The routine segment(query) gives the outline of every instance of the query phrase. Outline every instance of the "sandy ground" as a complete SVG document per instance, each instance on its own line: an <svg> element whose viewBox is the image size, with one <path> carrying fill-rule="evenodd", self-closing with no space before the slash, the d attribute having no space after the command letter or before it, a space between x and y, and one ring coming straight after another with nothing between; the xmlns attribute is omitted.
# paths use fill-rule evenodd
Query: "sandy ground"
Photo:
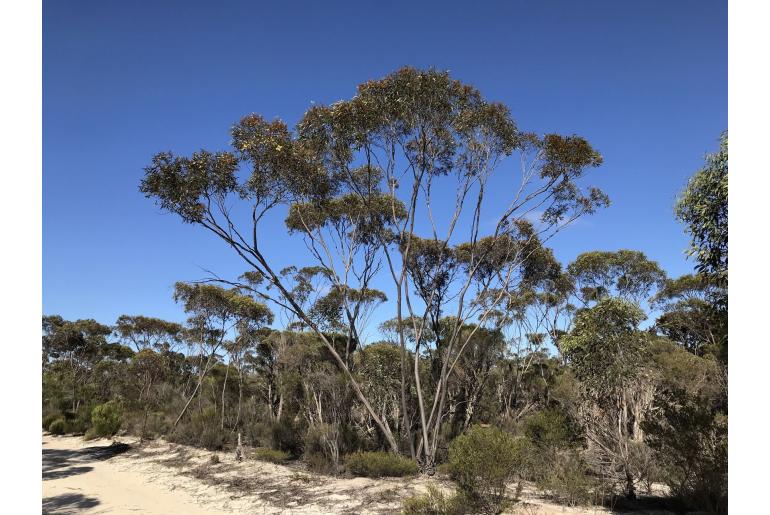
<svg viewBox="0 0 770 515"><path fill-rule="evenodd" d="M421 477L404 479L337 478L308 473L298 467L277 465L248 459L240 463L235 462L231 454L217 453L161 441L139 444L131 438L118 438L123 445L114 445L111 440L84 441L79 437L61 437L43 435L43 514L120 514L125 513L202 515L207 514L383 514L398 513L402 499L424 491L431 482L443 489L451 488L449 483ZM512 513L548 515L609 513L601 508L569 508L549 503L526 491ZM219 463L210 462L213 455L219 456Z"/></svg>

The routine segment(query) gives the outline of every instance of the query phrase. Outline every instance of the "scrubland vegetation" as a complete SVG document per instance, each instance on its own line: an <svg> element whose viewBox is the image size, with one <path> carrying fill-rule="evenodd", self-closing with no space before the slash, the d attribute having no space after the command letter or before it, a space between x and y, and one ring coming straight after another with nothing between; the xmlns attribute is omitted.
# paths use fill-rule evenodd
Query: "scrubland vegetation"
<svg viewBox="0 0 770 515"><path fill-rule="evenodd" d="M124 432L212 449L234 449L240 434L251 458L280 463L299 460L316 473L377 477L442 474L457 484L453 494L436 489L404 502L404 513L497 513L516 501L517 492L526 482L564 505L612 504L650 492L654 483L669 486L674 507L724 513L727 507L727 138L681 193L675 212L691 236L696 273L672 279L640 250L587 251L566 265L558 262L549 246L569 224L610 204L606 194L582 184L603 159L582 136L535 135L518 129L505 106L485 101L475 89L439 72L404 68L380 80L363 83L351 100L310 108L295 129L251 114L232 127L233 150L180 157L161 152L148 167L140 191L186 222L205 228L243 260L245 272L239 278L210 276L195 283L176 283L174 298L189 316L184 324L128 314L109 326L92 320L67 321L56 315L43 316L43 428L55 434L80 433L95 437ZM261 234L261 224L281 219L308 251L290 266Z"/></svg>

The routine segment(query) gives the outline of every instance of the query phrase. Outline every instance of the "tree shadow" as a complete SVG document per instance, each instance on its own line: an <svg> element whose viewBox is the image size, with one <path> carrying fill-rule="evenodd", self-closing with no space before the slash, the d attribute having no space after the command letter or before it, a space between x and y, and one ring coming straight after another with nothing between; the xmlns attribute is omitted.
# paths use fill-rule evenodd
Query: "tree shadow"
<svg viewBox="0 0 770 515"><path fill-rule="evenodd" d="M42 475L43 481L65 478L91 471L94 467L87 465L94 461L103 461L125 452L131 447L126 444L121 443L105 446L95 446L76 450L42 449Z"/></svg>
<svg viewBox="0 0 770 515"><path fill-rule="evenodd" d="M74 494L63 494L44 498L42 504L42 512L44 515L48 514L53 515L67 515L74 514L87 509L92 508L100 504L99 500L95 498L73 493Z"/></svg>

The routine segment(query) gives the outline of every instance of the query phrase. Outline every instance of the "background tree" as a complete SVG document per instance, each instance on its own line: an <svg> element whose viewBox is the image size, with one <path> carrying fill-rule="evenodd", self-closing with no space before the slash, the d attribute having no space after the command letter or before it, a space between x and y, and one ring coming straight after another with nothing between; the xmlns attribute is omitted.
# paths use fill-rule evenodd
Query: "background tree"
<svg viewBox="0 0 770 515"><path fill-rule="evenodd" d="M117 319L114 328L115 332L121 340L134 347L137 353L145 349L159 350L166 348L173 351L179 342L179 336L183 329L181 324L170 322L156 318L139 315L134 316L122 315Z"/></svg>
<svg viewBox="0 0 770 515"><path fill-rule="evenodd" d="M215 357L229 331L233 329L239 321L248 320L254 324L261 325L272 322L273 316L271 311L264 305L247 296L241 295L237 289L228 290L211 284L193 284L176 283L174 299L183 303L185 311L191 315L188 323L190 327L188 334L199 347L200 353L199 375L196 385L185 405L174 423L174 428L178 424L203 384L204 378L215 362Z"/></svg>
<svg viewBox="0 0 770 515"><path fill-rule="evenodd" d="M617 474L617 479L625 484L626 497L634 498L636 494L633 460L633 441L641 441L640 427L645 413L652 401L652 394L646 384L644 373L645 354L648 336L637 327L646 316L636 305L618 298L607 298L599 301L594 307L582 310L576 315L574 329L561 339L561 347L583 387L582 391L586 398L581 410L581 419L589 444L589 450L594 457L594 465L599 472Z"/></svg>

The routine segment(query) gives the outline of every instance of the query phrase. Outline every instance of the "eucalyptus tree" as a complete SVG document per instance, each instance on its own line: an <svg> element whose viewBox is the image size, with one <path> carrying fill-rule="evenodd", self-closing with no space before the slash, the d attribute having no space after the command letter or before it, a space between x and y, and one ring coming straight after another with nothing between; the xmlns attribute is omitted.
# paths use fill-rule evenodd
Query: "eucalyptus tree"
<svg viewBox="0 0 770 515"><path fill-rule="evenodd" d="M268 121L257 115L248 115L232 128L233 151L197 152L186 158L167 153L157 154L145 171L140 190L186 222L202 226L226 242L250 267L252 293L292 313L322 341L393 452L400 452L395 436L366 396L345 357L325 333L273 261L267 258L260 224L269 211L283 208L290 233L300 235L324 283L320 291L336 290L340 304L340 321L351 339L361 340L360 295L371 290L378 274L391 278L393 284L386 296L394 302L402 366L402 384L410 374L415 387L419 425L418 458L427 472L433 471L438 435L446 400L447 382L475 332L461 330L469 321L481 328L494 311L517 291L530 256L572 221L609 203L602 191L578 185L588 168L600 165L603 159L582 136L539 135L520 131L503 104L485 101L476 89L451 78L447 73L403 68L383 78L361 84L353 98L326 106L311 106L293 131L281 120ZM429 392L424 391L419 372L421 357L426 350L422 320L443 316L448 309L455 321L446 340L441 342L439 379ZM511 193L490 224L490 214L483 210L491 187ZM439 273L420 278L416 273L414 249L430 260ZM407 334L413 335L412 366L408 372ZM493 173L504 165L507 171L495 184ZM402 388L403 417L407 421L406 391ZM414 442L409 424L403 424L408 442ZM535 214L540 218L536 229L527 220ZM520 163L518 174L509 169L512 161ZM420 241L432 240L420 253ZM404 321L413 322L409 334ZM442 270L451 265L449 278ZM459 252L456 264L449 262Z"/></svg>
<svg viewBox="0 0 770 515"><path fill-rule="evenodd" d="M183 303L184 309L190 316L188 333L198 347L201 361L196 386L174 423L174 429L186 412L199 390L207 373L215 363L216 353L222 346L228 333L240 322L247 322L253 325L262 326L272 322L273 315L267 306L246 295L242 295L238 289L226 289L210 284L190 284L179 282L175 286L174 300Z"/></svg>
<svg viewBox="0 0 770 515"><path fill-rule="evenodd" d="M641 428L645 413L652 404L654 393L644 372L649 334L639 330L639 324L646 316L635 303L615 297L601 299L592 307L581 310L576 315L574 325L570 333L561 338L561 347L581 385L581 392L584 398L580 410L580 417L589 445L588 449L593 458L593 464L600 472L611 475L624 484L626 495L630 498L635 497L635 480L633 441L642 441Z"/></svg>
<svg viewBox="0 0 770 515"><path fill-rule="evenodd" d="M614 252L602 251L592 251L581 254L566 268L575 283L576 295L583 305L587 306L607 297L617 297L632 301L641 306L653 292L664 285L666 275L657 262L648 259L642 251L619 250Z"/></svg>
<svg viewBox="0 0 770 515"><path fill-rule="evenodd" d="M181 324L167 321L157 318L140 315L133 316L127 315L121 315L116 321L114 328L116 334L126 343L134 346L137 352L147 349L161 350L165 348L172 351L176 348L183 328Z"/></svg>
<svg viewBox="0 0 770 515"><path fill-rule="evenodd" d="M720 138L720 149L715 153L707 155L705 166L691 177L677 200L675 213L677 218L686 225L686 229L691 237L690 255L695 256L699 273L713 276L713 281L723 287L727 287L728 247L728 135L725 131Z"/></svg>
<svg viewBox="0 0 770 515"><path fill-rule="evenodd" d="M42 316L42 327L43 331L42 342L45 367L53 360L53 365L60 365L70 384L72 411L77 411L83 398L79 393L79 388L87 382L94 365L100 358L105 349L108 345L107 338L112 332L110 328L91 319L68 321L57 315Z"/></svg>
<svg viewBox="0 0 770 515"><path fill-rule="evenodd" d="M666 282L663 288L653 297L653 305L663 313L656 320L655 326L659 332L694 354L701 356L708 353L718 357L727 335L726 320L718 311L713 309L713 299L725 295L723 288L712 282L711 276L689 274Z"/></svg>
<svg viewBox="0 0 770 515"><path fill-rule="evenodd" d="M715 153L707 155L705 166L691 177L678 199L675 209L676 218L685 224L687 233L692 237L688 253L697 260L696 271L709 283L718 287L710 292L709 301L713 307L712 320L718 320L722 329L719 358L727 364L727 333L728 321L727 312L728 296L727 292L728 278L728 139L727 132L723 132L720 141L720 149Z"/></svg>

